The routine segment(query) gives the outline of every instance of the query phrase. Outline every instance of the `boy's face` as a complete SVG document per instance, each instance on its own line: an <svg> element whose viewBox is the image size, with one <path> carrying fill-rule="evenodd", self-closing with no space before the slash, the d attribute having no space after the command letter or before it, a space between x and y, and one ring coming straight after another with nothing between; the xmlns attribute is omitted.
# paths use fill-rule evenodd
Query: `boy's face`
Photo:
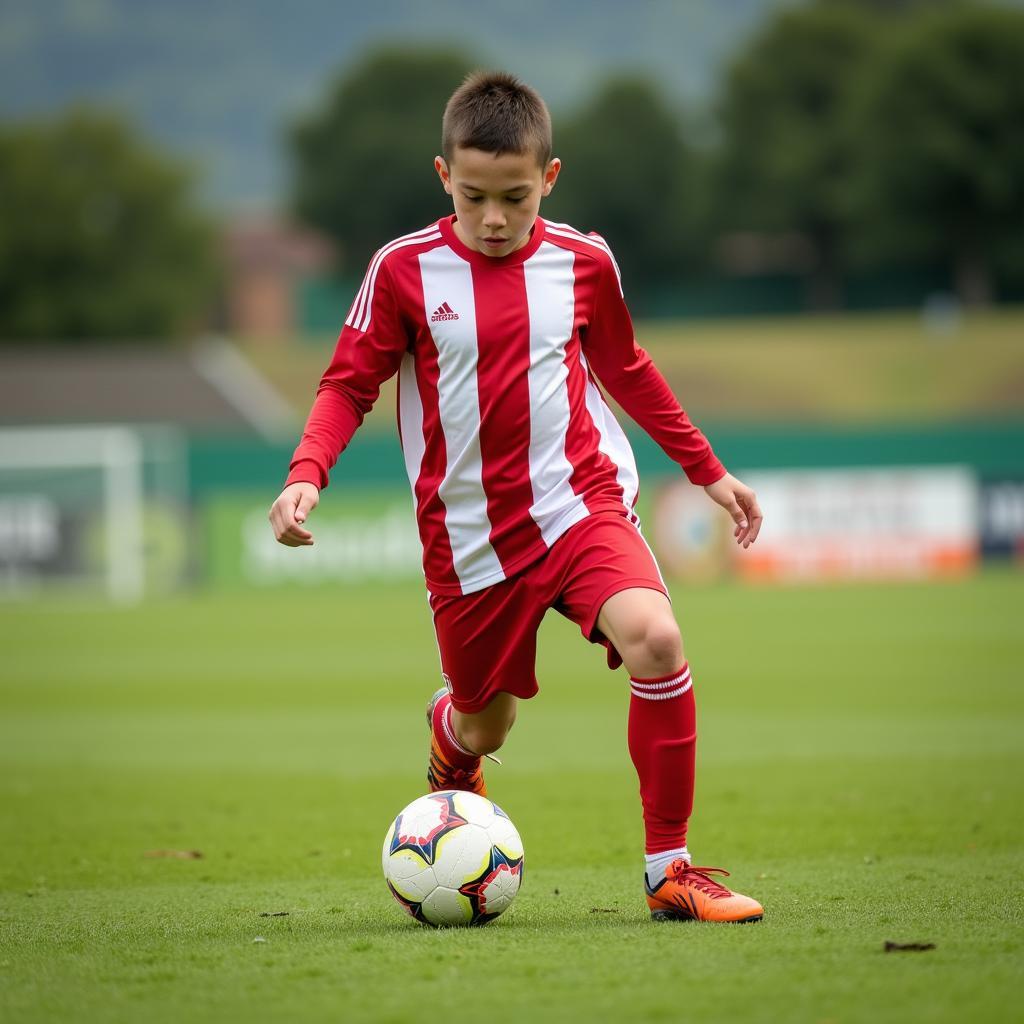
<svg viewBox="0 0 1024 1024"><path fill-rule="evenodd" d="M498 155L471 148L457 147L449 165L441 156L435 157L435 166L446 192L452 196L457 219L454 228L461 241L469 247L493 257L508 255L526 244L538 213L542 197L549 195L560 171L560 161L554 158L542 169L533 153L506 153Z"/></svg>

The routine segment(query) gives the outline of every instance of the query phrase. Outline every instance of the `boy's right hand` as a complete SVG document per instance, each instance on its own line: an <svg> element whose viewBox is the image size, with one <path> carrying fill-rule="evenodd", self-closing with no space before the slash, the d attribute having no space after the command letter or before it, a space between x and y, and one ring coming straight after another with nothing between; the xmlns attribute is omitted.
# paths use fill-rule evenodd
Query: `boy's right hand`
<svg viewBox="0 0 1024 1024"><path fill-rule="evenodd" d="M307 482L297 482L286 487L272 505L268 517L272 525L277 541L287 546L308 546L314 543L313 535L301 525L319 502L319 490L314 484Z"/></svg>

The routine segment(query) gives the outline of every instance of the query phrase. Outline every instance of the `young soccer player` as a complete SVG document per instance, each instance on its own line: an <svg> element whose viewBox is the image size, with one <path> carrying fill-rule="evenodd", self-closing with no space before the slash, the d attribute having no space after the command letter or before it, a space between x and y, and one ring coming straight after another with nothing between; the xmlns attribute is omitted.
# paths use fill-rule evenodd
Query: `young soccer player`
<svg viewBox="0 0 1024 1024"><path fill-rule="evenodd" d="M646 837L645 895L655 920L753 921L762 918L761 904L709 878L722 869L692 867L686 843L694 790L695 708L691 673L661 575L634 513L639 484L633 454L599 387L599 383L734 520L736 542L746 548L756 539L763 518L752 490L727 473L634 336L616 263L605 239L539 217L540 202L555 186L561 161L552 158L550 115L538 94L509 74L479 72L469 77L446 104L436 170L455 214L387 244L374 255L322 379L284 488L269 513L277 541L293 547L314 543L305 523L327 484L329 471L374 403L382 383L397 372L400 439L414 498L444 683L427 706L431 738L428 780L431 790L454 788L486 793L480 759L499 750L515 719L517 700L535 695L536 630L549 607L574 620L588 640L605 645L610 669L624 665L630 674L629 750L639 778Z"/></svg>

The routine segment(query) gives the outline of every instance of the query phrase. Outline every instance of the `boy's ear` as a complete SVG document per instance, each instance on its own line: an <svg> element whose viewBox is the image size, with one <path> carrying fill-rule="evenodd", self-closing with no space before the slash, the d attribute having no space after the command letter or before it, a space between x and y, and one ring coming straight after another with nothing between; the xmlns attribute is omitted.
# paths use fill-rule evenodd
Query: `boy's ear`
<svg viewBox="0 0 1024 1024"><path fill-rule="evenodd" d="M554 186L561 168L561 162L559 158L552 158L544 169L542 195L545 196L549 195Z"/></svg>
<svg viewBox="0 0 1024 1024"><path fill-rule="evenodd" d="M434 165L435 169L438 174L446 193L451 194L452 189L451 187L450 172L446 161L439 155L435 157Z"/></svg>

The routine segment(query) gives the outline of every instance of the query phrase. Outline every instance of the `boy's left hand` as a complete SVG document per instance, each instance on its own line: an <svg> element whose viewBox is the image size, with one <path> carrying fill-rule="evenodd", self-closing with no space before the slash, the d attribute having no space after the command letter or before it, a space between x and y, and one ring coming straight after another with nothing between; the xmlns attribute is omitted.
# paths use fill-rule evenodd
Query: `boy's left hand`
<svg viewBox="0 0 1024 1024"><path fill-rule="evenodd" d="M754 491L732 475L728 473L720 479L704 488L710 497L729 512L735 523L734 535L736 542L746 549L755 541L761 526L763 517Z"/></svg>

